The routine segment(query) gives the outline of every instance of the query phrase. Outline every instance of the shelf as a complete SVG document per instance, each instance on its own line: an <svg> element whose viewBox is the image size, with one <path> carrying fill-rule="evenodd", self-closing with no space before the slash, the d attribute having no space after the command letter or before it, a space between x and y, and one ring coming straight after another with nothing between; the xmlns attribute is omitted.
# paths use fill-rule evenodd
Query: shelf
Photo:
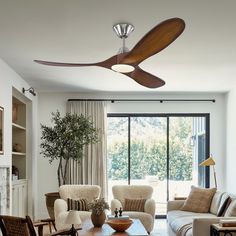
<svg viewBox="0 0 236 236"><path fill-rule="evenodd" d="M26 128L18 124L14 123L12 123L12 127L18 129L22 130L26 130Z"/></svg>
<svg viewBox="0 0 236 236"><path fill-rule="evenodd" d="M25 154L27 153L19 152L14 152L13 150L12 155L23 156L27 155Z"/></svg>
<svg viewBox="0 0 236 236"><path fill-rule="evenodd" d="M27 183L27 179L19 179L15 180L12 180L12 185L18 184Z"/></svg>

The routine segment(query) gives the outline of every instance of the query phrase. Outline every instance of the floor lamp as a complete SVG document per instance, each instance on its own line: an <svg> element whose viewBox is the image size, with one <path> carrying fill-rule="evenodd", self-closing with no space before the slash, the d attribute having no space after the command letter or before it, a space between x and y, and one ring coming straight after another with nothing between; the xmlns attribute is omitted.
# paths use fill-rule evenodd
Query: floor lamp
<svg viewBox="0 0 236 236"><path fill-rule="evenodd" d="M216 189L217 187L216 172L215 169L215 162L213 158L212 159L212 154L209 158L199 164L199 166L213 166L214 178L215 184Z"/></svg>

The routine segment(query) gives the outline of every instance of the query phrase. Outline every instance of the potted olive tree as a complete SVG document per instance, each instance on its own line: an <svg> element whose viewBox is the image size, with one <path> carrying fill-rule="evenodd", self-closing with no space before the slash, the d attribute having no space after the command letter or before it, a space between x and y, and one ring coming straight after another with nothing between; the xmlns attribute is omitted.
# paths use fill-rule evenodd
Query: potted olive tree
<svg viewBox="0 0 236 236"><path fill-rule="evenodd" d="M41 128L42 132L41 141L40 148L41 146L41 154L46 158L48 158L50 165L54 160L58 160L57 174L58 184L60 186L67 183L67 172L68 168L69 160L72 159L79 162L83 157L83 152L84 146L90 144L98 142L98 131L94 127L93 122L88 118L82 115L73 114L69 113L62 117L59 111L52 113L52 119L53 127L49 127L41 124ZM46 202L48 210L50 217L54 219L54 212L53 207L55 199L60 197L58 193L45 193L46 198Z"/></svg>

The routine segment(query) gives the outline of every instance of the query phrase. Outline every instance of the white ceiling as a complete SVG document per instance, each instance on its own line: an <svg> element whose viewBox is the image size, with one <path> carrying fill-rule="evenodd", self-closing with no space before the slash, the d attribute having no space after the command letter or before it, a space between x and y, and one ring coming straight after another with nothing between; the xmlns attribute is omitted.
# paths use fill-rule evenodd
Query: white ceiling
<svg viewBox="0 0 236 236"><path fill-rule="evenodd" d="M236 75L236 0L230 0L143 0L4 0L0 0L0 55L9 65L38 91L92 92L113 91L137 92L162 91L166 92L179 91L201 91L222 92L227 91L235 85ZM120 22L129 22L135 26L135 30L127 40L127 45L130 49L153 27L162 21L173 17L179 17L185 20L186 28L182 35L167 48L143 62L140 66L145 70L165 80L167 85L154 90L143 87L124 75L102 68L94 67L74 68L52 67L40 65L33 62L34 59L47 60L51 61L87 63L100 61L116 54L122 42L111 29L114 24Z"/></svg>

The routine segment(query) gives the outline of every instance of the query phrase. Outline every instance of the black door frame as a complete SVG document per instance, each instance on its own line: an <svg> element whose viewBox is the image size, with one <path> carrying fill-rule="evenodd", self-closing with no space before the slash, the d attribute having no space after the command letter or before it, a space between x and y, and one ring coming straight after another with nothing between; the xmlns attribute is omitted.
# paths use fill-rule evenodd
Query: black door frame
<svg viewBox="0 0 236 236"><path fill-rule="evenodd" d="M108 112L107 117L127 117L128 119L128 184L130 184L130 132L130 118L133 117L166 117L167 121L167 135L166 133L167 141L167 149L166 153L167 157L167 202L169 199L169 174L170 176L169 169L169 160L170 156L169 151L169 131L170 133L169 126L169 118L172 117L205 117L206 121L206 140L205 159L209 158L210 152L210 114L208 113L109 113ZM208 188L210 184L209 167L206 167L205 176L205 187Z"/></svg>

